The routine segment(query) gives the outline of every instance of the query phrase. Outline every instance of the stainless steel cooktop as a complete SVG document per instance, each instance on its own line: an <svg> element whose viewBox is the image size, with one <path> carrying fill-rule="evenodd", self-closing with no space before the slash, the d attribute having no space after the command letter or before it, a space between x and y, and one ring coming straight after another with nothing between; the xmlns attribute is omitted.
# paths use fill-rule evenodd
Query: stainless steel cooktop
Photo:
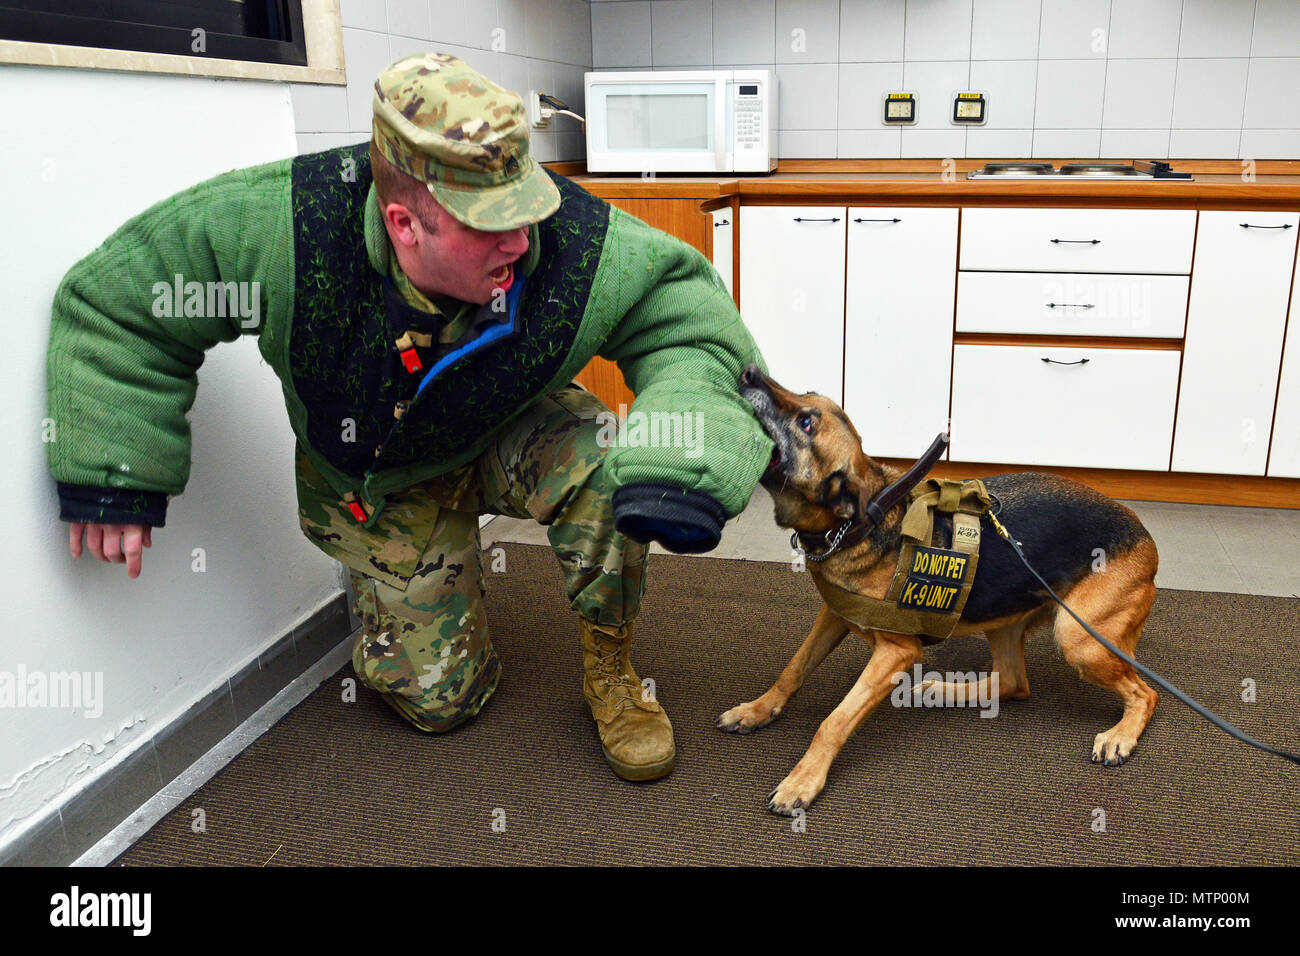
<svg viewBox="0 0 1300 956"><path fill-rule="evenodd" d="M982 169L969 172L967 179L1043 180L1096 179L1140 181L1163 180L1187 182L1193 181L1190 174L1175 172L1168 163L1161 161L1136 161L1132 164L1098 163L1085 162L1064 164L1058 169L1050 163L1023 161L1019 162L989 162Z"/></svg>

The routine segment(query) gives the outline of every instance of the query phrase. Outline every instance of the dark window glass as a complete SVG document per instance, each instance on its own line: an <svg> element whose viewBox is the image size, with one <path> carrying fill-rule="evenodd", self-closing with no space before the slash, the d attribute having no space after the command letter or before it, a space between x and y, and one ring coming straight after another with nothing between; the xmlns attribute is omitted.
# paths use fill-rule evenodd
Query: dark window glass
<svg viewBox="0 0 1300 956"><path fill-rule="evenodd" d="M20 41L307 66L300 0L0 0L0 38Z"/></svg>

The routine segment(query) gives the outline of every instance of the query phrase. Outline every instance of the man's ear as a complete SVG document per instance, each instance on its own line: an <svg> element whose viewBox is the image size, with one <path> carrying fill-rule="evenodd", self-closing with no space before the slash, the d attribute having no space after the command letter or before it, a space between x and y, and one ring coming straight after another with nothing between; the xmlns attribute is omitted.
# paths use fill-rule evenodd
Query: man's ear
<svg viewBox="0 0 1300 956"><path fill-rule="evenodd" d="M394 243L399 243L404 246L414 246L416 238L415 229L416 216L405 206L394 201L383 205L381 209L389 235Z"/></svg>

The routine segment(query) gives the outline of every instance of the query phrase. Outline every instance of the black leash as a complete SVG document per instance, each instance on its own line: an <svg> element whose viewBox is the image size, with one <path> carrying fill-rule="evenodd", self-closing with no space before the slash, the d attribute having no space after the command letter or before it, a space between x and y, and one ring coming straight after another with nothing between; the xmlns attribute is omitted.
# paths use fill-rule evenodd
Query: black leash
<svg viewBox="0 0 1300 956"><path fill-rule="evenodd" d="M1052 589L1025 558L1018 541L1014 540L995 515L991 512L988 516L999 535L1009 543L1026 567L1047 591L1050 596L1063 608L1097 641L1148 679L1169 692L1200 715L1228 734L1258 749L1300 765L1300 755L1272 747L1252 738L1204 707L1174 686L1121 651L1080 618Z"/></svg>

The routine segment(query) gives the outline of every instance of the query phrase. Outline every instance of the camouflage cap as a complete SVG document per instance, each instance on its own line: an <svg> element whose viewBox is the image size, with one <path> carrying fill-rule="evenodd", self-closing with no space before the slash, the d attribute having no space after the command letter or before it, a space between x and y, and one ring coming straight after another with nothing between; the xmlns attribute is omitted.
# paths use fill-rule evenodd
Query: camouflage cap
<svg viewBox="0 0 1300 956"><path fill-rule="evenodd" d="M529 130L524 104L518 94L503 89L452 55L432 52L405 57L388 67L375 82L373 139L381 154L395 167L426 183L431 195L452 215L467 226L486 231L506 231L546 219L560 207L560 195L554 183L529 153Z"/></svg>

